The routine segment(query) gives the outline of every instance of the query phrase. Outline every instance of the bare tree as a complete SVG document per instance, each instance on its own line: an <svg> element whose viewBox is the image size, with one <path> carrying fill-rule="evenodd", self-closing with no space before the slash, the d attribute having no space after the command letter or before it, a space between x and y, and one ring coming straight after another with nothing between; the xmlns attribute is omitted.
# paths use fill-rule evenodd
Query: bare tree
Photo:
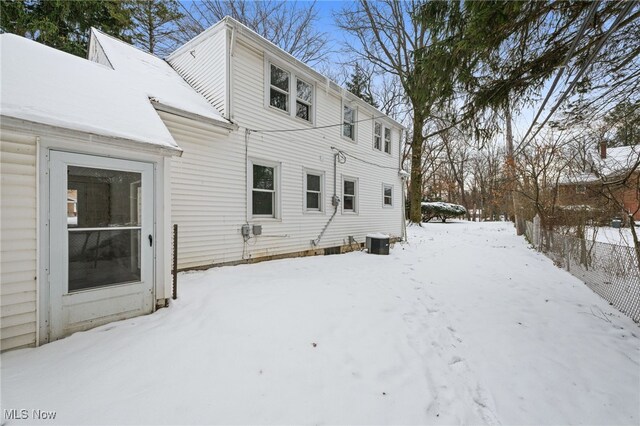
<svg viewBox="0 0 640 426"><path fill-rule="evenodd" d="M360 0L346 5L344 9L334 15L338 26L352 35L351 41L347 41L347 50L356 57L372 63L377 71L395 75L411 108L411 126L410 133L411 139L410 221L419 223L421 219L421 204L423 184L423 148L425 139L424 128L432 108L439 100L448 96L452 88L446 87L450 74L443 68L436 73L424 71L433 69L434 64L427 64L415 54L445 37L444 32L448 29L443 20L441 25L436 23L431 29L423 22L414 19L419 13L424 2L414 0L406 1L383 0L377 1ZM444 3L440 3L445 9L449 7ZM456 4L451 5L452 9L457 8Z"/></svg>
<svg viewBox="0 0 640 426"><path fill-rule="evenodd" d="M237 20L303 62L312 65L317 65L326 60L331 51L327 49L328 39L327 34L319 30L316 25L319 18L316 2L281 1L271 0L258 1L238 0L200 0L183 7L186 15L180 25L182 40L187 41L205 29L213 25L224 17L229 16Z"/></svg>

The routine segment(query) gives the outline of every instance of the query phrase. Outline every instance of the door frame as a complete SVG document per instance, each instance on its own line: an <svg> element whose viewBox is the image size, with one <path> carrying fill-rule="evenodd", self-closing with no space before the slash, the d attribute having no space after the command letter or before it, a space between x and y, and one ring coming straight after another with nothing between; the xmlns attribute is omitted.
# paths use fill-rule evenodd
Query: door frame
<svg viewBox="0 0 640 426"><path fill-rule="evenodd" d="M155 310L157 287L157 257L159 243L162 244L164 238L158 238L157 219L157 177L156 162L133 155L134 159L128 159L113 157L104 153L79 152L74 150L60 149L53 146L44 147L38 143L38 162L37 169L40 175L38 179L38 189L39 199L37 208L39 217L38 235L39 245L38 262L37 307L38 330L37 343L39 345L56 339L51 338L52 327L51 320L52 316L51 281L52 256L51 243L53 239L52 214L50 210L53 180L56 178L52 172L51 158L53 153L60 153L71 158L78 158L82 160L95 159L96 168L103 168L117 170L131 170L127 167L123 168L116 165L130 165L143 164L150 166L149 182L150 192L147 202L150 213L151 223L143 228L141 236L141 244L146 243L146 233L150 233L153 237L153 244L150 253L149 270L146 275L150 281L151 293L151 313ZM91 163L87 164L83 160L79 166L94 167ZM117 288L122 285L113 285L104 288ZM65 229L61 232L69 232Z"/></svg>

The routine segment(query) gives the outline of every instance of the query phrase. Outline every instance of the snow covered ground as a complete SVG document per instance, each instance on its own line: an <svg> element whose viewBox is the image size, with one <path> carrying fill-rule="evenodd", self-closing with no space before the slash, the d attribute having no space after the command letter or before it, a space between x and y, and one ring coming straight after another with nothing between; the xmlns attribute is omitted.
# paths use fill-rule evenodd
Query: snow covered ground
<svg viewBox="0 0 640 426"><path fill-rule="evenodd" d="M593 240L595 229L595 241L611 244L633 247L633 238L631 230L629 227L622 228L604 227L600 227L596 228L590 228L586 230L586 239ZM636 228L636 232L640 234L640 228Z"/></svg>
<svg viewBox="0 0 640 426"><path fill-rule="evenodd" d="M567 424L639 424L640 416L640 343L638 326L612 308L578 280L555 266L544 256L528 248L508 223L450 222L410 228L410 244L396 244L389 256L377 256L359 252L343 255L283 260L182 274L179 282L180 298L172 307L151 315L104 326L37 348L2 354L2 409L55 410L56 419L45 424ZM27 424L35 421L9 420L6 424Z"/></svg>

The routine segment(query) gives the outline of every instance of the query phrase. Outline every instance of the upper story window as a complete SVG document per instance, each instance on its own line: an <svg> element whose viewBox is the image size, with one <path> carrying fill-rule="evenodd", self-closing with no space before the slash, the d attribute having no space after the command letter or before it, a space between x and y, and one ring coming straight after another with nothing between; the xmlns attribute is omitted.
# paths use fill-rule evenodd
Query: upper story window
<svg viewBox="0 0 640 426"><path fill-rule="evenodd" d="M271 62L271 59L265 58L265 92L264 104L266 108L277 109L290 117L300 119L312 124L315 120L315 86L309 79L296 73L295 69L288 69L284 66L277 65Z"/></svg>
<svg viewBox="0 0 640 426"><path fill-rule="evenodd" d="M375 121L374 126L374 149L379 150L383 149L382 148L382 127L381 123Z"/></svg>
<svg viewBox="0 0 640 426"><path fill-rule="evenodd" d="M311 121L311 116L313 100L313 86L298 78L296 81L296 117L300 118L307 121Z"/></svg>
<svg viewBox="0 0 640 426"><path fill-rule="evenodd" d="M284 111L289 111L289 94L290 74L286 71L272 64L270 66L270 105Z"/></svg>
<svg viewBox="0 0 640 426"><path fill-rule="evenodd" d="M352 140L355 140L355 109L348 105L344 104L343 107L343 136Z"/></svg>
<svg viewBox="0 0 640 426"><path fill-rule="evenodd" d="M391 152L391 129L385 127L384 130L384 152L390 154Z"/></svg>

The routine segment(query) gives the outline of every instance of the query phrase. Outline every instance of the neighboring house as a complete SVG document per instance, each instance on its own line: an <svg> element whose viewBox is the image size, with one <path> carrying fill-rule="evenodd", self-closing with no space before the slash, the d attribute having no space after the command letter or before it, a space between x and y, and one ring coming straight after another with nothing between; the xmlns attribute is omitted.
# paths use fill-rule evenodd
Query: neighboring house
<svg viewBox="0 0 640 426"><path fill-rule="evenodd" d="M402 237L402 186L399 171L402 126L230 18L225 19L176 51L165 61L94 30L89 47L90 62L8 33L0 36L1 61L0 131L2 216L0 222L0 294L2 298L0 339L2 350L45 343L105 323L147 313L167 304L170 293L170 224L179 223L179 268L184 269L294 255L333 253L355 242L363 242L368 232L383 232L397 238Z"/></svg>
<svg viewBox="0 0 640 426"><path fill-rule="evenodd" d="M638 183L640 179L640 145L608 148L602 143L598 155L591 154L588 160L587 171L568 175L560 182L558 199L561 206L587 206L596 210L595 215L601 214L605 220L611 219L611 216L621 216L622 214L616 204L610 201L604 189L606 185L611 188L615 197L623 206L624 210L627 214L632 213L636 221L640 220L640 189Z"/></svg>
<svg viewBox="0 0 640 426"><path fill-rule="evenodd" d="M225 18L171 54L166 60L235 127L216 127L159 112L184 154L173 159L171 177L172 221L179 225L178 265L180 269L201 267L295 254L299 255L338 251L352 241L363 243L368 232L383 232L398 238L402 233L402 186L399 174L402 126L233 19ZM98 31L92 31L90 59L107 64L130 75L136 74L142 88L147 85L147 68L158 59ZM337 208L333 205L334 189L340 203ZM343 151L345 156L336 159L337 150Z"/></svg>

